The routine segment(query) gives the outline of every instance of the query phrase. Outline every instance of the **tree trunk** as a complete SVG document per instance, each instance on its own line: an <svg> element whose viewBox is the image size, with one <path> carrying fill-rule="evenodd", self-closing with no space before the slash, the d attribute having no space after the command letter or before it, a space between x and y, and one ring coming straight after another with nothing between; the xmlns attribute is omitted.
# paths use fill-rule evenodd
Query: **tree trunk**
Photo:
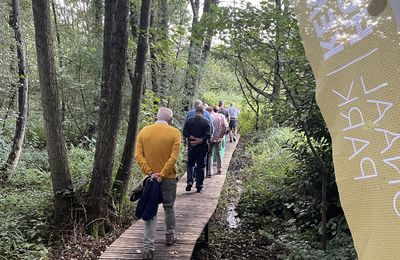
<svg viewBox="0 0 400 260"><path fill-rule="evenodd" d="M162 35L161 40L164 41L168 40L169 36L169 30L168 25L169 21L168 6L168 0L161 0L160 5L160 11L159 15L161 18L160 28L162 29ZM168 65L165 58L161 61L160 78L161 76L160 87L159 92L157 97L161 99L161 105L165 105L165 101L164 103L162 99L166 97L165 96L167 92L167 75Z"/></svg>
<svg viewBox="0 0 400 260"><path fill-rule="evenodd" d="M157 45L157 41L158 39L156 30L157 28L157 24L155 20L154 10L150 10L150 28L151 26L152 30L150 33L150 57L151 77L152 89L155 94L155 96L158 96L159 86L158 82L159 78L158 69L157 52L157 48L155 46Z"/></svg>
<svg viewBox="0 0 400 260"><path fill-rule="evenodd" d="M71 195L71 188L72 184L68 166L67 153L65 145L63 131L61 122L60 103L53 53L49 3L48 0L32 0L32 4L34 20L37 57L38 65L39 78L41 90L41 97L43 109L43 115L45 126L47 147L52 181L53 190L55 197L55 219L56 223L62 223L66 221L69 215L68 211L70 208L68 195Z"/></svg>
<svg viewBox="0 0 400 260"><path fill-rule="evenodd" d="M219 1L215 0L206 0L205 2L204 0L203 14L202 18L200 22L204 27L206 23L207 24L206 29L204 33L202 33L204 39L203 40L203 44L201 58L200 71L198 77L198 83L196 84L200 85L201 79L204 72L205 66L206 63L211 49L212 42L212 38L214 34L214 29L209 24L213 21L212 12L213 12L212 5L217 5Z"/></svg>
<svg viewBox="0 0 400 260"><path fill-rule="evenodd" d="M96 37L100 37L101 35L102 30L103 26L102 27L103 13L103 0L93 0L92 4L92 8L94 17L94 24L92 30L94 34Z"/></svg>
<svg viewBox="0 0 400 260"><path fill-rule="evenodd" d="M189 49L187 66L184 84L184 91L183 95L187 98L184 101L184 110L188 111L191 106L192 100L196 97L197 93L196 94L197 84L198 66L201 55L201 35L199 35L199 29L197 25L199 17L198 16L200 4L200 0L190 0L193 12L192 27Z"/></svg>
<svg viewBox="0 0 400 260"><path fill-rule="evenodd" d="M273 84L272 103L277 104L279 100L280 96L281 85L280 76L281 71L280 64L279 48L280 44L280 34L281 32L279 24L280 21L276 21L275 24L276 24L275 35L275 50L274 71L274 79ZM282 13L282 0L275 0L275 9L278 15Z"/></svg>
<svg viewBox="0 0 400 260"><path fill-rule="evenodd" d="M260 105L258 101L259 100L254 101L256 102L256 115L255 130L258 131L259 129L259 122L260 112L259 114L260 110Z"/></svg>
<svg viewBox="0 0 400 260"><path fill-rule="evenodd" d="M138 38L137 37L138 29L138 21L137 8L135 5L135 1L131 1L130 4L130 10L129 19L131 27L131 34L134 39Z"/></svg>
<svg viewBox="0 0 400 260"><path fill-rule="evenodd" d="M12 13L11 26L14 30L17 44L18 68L19 79L18 98L18 117L16 123L16 128L12 148L7 160L5 168L6 169L2 172L6 175L1 176L2 181L8 181L11 173L16 167L19 161L20 156L22 151L22 147L24 140L27 121L28 111L28 84L27 69L24 39L22 29L20 23L19 4L19 0L12 0Z"/></svg>
<svg viewBox="0 0 400 260"><path fill-rule="evenodd" d="M112 179L112 174L115 151L120 121L122 105L122 91L125 78L125 71L127 56L128 28L127 29L129 4L129 0L105 0L105 20L104 27L103 60L100 106L96 147L91 183L89 187L88 210L88 214L91 225L91 230L96 237L99 233L104 236L104 220L108 220L108 205Z"/></svg>
<svg viewBox="0 0 400 260"><path fill-rule="evenodd" d="M57 47L59 58L59 65L61 69L62 67L62 62L61 43L60 31L59 30L58 22L56 10L54 0L51 1L52 13L53 11L54 24L56 36L57 43Z"/></svg>
<svg viewBox="0 0 400 260"><path fill-rule="evenodd" d="M202 65L204 65L208 57L211 47L213 30L211 29L209 25L206 26L205 23L210 23L211 21L211 5L217 3L217 1L213 0L205 0L204 3L203 10L203 14L201 18L200 24L201 24L207 28L203 29L202 36L203 34L202 47L202 52L201 59Z"/></svg>
<svg viewBox="0 0 400 260"><path fill-rule="evenodd" d="M52 10L53 14L55 31L56 35L57 45L59 60L60 73L62 73L63 61L62 51L61 44L61 39L57 16L54 0L52 0L51 3ZM61 102L61 119L63 123L65 121L66 105L63 86L60 86Z"/></svg>
<svg viewBox="0 0 400 260"><path fill-rule="evenodd" d="M151 0L142 0L140 19L140 26L136 57L135 71L132 76L131 70L129 74L132 79L132 89L130 109L130 114L127 133L125 143L123 154L121 160L113 186L114 198L117 203L121 204L126 193L130 178L133 159L134 148L136 139L142 94L143 82L145 77L146 59L148 47L148 36L150 13Z"/></svg>
<svg viewBox="0 0 400 260"><path fill-rule="evenodd" d="M169 19L168 10L168 0L158 0L155 2L153 2L153 6L151 14L150 23L150 28L154 29L150 31L150 50L151 72L152 89L155 93L155 97L161 100L163 104L162 100L165 96L166 90L167 65L166 58L164 53L169 52L163 49L167 46L165 42L168 38L168 23ZM157 100L156 104L160 103ZM165 47L159 47L160 45Z"/></svg>
<svg viewBox="0 0 400 260"><path fill-rule="evenodd" d="M272 102L276 105L279 100L280 96L281 84L279 76L281 72L280 65L280 59L279 52L277 49L275 52L274 71L273 91L272 96Z"/></svg>

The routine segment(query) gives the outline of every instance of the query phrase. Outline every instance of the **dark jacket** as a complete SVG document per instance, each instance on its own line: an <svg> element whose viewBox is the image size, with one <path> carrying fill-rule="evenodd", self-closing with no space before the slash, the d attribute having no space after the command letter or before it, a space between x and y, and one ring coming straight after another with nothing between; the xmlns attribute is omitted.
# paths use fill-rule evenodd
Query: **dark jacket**
<svg viewBox="0 0 400 260"><path fill-rule="evenodd" d="M189 146L188 144L189 149L192 149L201 148L208 145L208 140L211 136L211 127L209 122L207 119L200 115L194 115L196 116L190 118L185 122L183 130L183 136L187 138L191 136L193 136L197 138L202 138L204 142L200 144L192 147L190 144L190 139L189 142Z"/></svg>
<svg viewBox="0 0 400 260"><path fill-rule="evenodd" d="M144 189L143 193L140 198L137 205L135 212L135 216L140 219L146 220L150 220L157 214L158 208L159 203L162 203L162 196L160 182L154 179L150 180Z"/></svg>
<svg viewBox="0 0 400 260"><path fill-rule="evenodd" d="M149 182L150 182L151 178L150 176L146 176L146 177L134 187L130 195L130 201L134 202L135 201L139 199L142 195L145 188Z"/></svg>

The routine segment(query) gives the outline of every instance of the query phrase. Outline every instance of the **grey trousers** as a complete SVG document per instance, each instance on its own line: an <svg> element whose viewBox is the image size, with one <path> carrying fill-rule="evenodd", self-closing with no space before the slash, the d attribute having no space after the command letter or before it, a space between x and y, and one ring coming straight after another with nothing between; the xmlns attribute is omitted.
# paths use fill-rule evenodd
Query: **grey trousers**
<svg viewBox="0 0 400 260"><path fill-rule="evenodd" d="M176 198L177 182L176 178L171 179L164 179L161 183L161 189L163 200L163 206L165 214L165 225L166 230L165 234L167 239L172 239L175 234L175 218L174 203ZM155 247L154 245L156 237L156 227L157 215L151 220L145 221L144 234L144 250L150 250L154 251Z"/></svg>

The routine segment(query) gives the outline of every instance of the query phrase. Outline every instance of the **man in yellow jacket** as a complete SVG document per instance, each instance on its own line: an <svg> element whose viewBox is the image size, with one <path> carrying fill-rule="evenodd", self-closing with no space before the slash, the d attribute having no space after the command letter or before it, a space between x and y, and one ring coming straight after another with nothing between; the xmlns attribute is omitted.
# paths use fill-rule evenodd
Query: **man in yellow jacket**
<svg viewBox="0 0 400 260"><path fill-rule="evenodd" d="M173 113L171 109L161 107L158 112L157 116L157 120L154 124L144 127L139 133L137 139L135 153L135 158L144 175L149 175L160 182L164 211L165 211L166 241L167 245L172 245L176 242L175 229L175 217L174 204L176 197L177 182L176 169L176 164L179 153L181 139L181 135L179 130L171 126L173 118ZM144 236L144 259L153 259L155 247L154 244L156 236L156 215L152 220L145 221Z"/></svg>

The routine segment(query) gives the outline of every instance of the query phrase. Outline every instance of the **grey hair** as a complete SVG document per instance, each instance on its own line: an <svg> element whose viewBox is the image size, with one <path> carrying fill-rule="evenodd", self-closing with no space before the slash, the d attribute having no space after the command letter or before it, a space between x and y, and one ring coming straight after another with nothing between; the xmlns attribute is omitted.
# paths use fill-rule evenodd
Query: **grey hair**
<svg viewBox="0 0 400 260"><path fill-rule="evenodd" d="M157 114L157 120L160 120L167 121L167 122L171 120L173 116L173 113L171 109L164 107L160 107Z"/></svg>
<svg viewBox="0 0 400 260"><path fill-rule="evenodd" d="M223 100L219 100L219 106L223 106L225 103L225 101Z"/></svg>
<svg viewBox="0 0 400 260"><path fill-rule="evenodd" d="M194 101L193 106L196 107L199 105L203 105L203 102L200 100L198 99Z"/></svg>
<svg viewBox="0 0 400 260"><path fill-rule="evenodd" d="M198 104L200 105L195 106L195 112L197 113L202 112L200 113L204 113L204 106L202 104Z"/></svg>

